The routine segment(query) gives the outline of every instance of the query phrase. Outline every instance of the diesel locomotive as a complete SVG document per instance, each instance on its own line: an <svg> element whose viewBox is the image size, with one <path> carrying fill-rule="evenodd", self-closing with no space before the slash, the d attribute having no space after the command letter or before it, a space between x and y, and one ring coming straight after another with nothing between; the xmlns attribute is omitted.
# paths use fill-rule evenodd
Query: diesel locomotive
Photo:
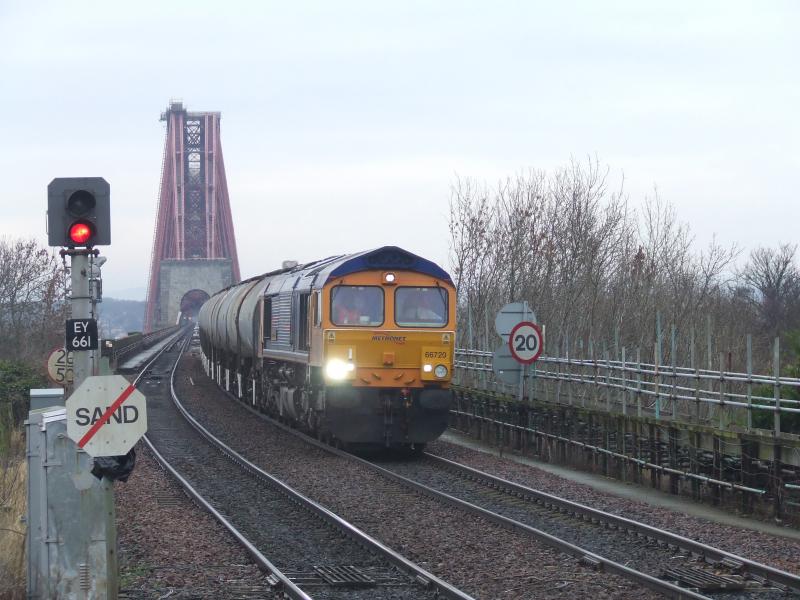
<svg viewBox="0 0 800 600"><path fill-rule="evenodd" d="M256 408L312 432L318 436L351 445L377 445L417 449L440 436L447 424L455 339L456 292L449 274L432 262L393 245L359 253L333 257L264 274L225 289L212 296L201 308L198 321L204 368L218 384Z"/></svg>

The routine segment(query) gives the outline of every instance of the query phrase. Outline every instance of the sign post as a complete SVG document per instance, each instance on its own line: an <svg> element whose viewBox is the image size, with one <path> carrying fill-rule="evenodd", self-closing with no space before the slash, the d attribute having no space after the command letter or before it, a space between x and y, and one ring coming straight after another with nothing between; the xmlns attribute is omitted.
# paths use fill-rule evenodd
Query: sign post
<svg viewBox="0 0 800 600"><path fill-rule="evenodd" d="M129 438L135 443L133 428L141 426L145 411L132 404L125 409L123 400L107 415L105 411L120 397L119 389L104 390L103 398L111 397L96 419L86 406L88 429L93 431L83 444L75 445L68 441L70 425L66 408L52 407L30 411L28 421L28 598L116 598L118 589L113 483L109 477L93 475L93 456L105 456L104 449L119 449L103 439L103 428L112 433L117 425L130 428ZM55 178L48 187L48 241L51 246L61 247L61 258L70 259L69 319L65 323L65 348L54 350L48 360L48 374L68 395L67 406L84 415L76 405L85 399L86 391L97 387L94 376L98 336L95 309L100 286L91 286L99 277L99 266L104 262L95 246L110 244L110 187L102 178ZM99 392L88 392L89 399L96 400ZM79 395L69 394L72 389L83 390ZM129 439L123 436L123 447Z"/></svg>
<svg viewBox="0 0 800 600"><path fill-rule="evenodd" d="M542 331L536 323L535 314L526 301L507 304L498 313L495 320L495 327L497 334L503 339L503 344L496 349L493 355L492 368L499 379L511 385L518 385L518 398L521 402L525 396L525 391L530 373L530 367L539 357L543 350L543 340Z"/></svg>
<svg viewBox="0 0 800 600"><path fill-rule="evenodd" d="M73 368L74 376L73 387L78 388L85 378L93 374L94 360L94 352L97 348L97 330L96 321L93 316L89 277L90 269L89 255L94 251L88 250L72 249L65 252L71 256L71 307L72 319L68 319L66 323L65 347L73 353Z"/></svg>

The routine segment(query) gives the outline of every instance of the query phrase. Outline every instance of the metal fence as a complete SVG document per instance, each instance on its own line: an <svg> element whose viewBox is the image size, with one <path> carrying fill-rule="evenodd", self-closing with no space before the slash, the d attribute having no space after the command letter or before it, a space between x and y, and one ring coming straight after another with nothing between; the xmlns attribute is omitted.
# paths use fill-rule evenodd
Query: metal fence
<svg viewBox="0 0 800 600"><path fill-rule="evenodd" d="M127 356L135 354L159 342L180 329L180 326L172 326L144 334L140 333L136 333L127 337L114 340L105 340L101 352L101 356L107 356L111 362L115 367L121 363Z"/></svg>
<svg viewBox="0 0 800 600"><path fill-rule="evenodd" d="M776 339L774 346L773 374L752 374L752 361L748 359L748 373L725 370L724 356L720 356L719 369L712 369L642 361L640 350L632 357L626 356L625 348L621 349L619 359L604 358L583 358L544 356L521 374L519 385L509 385L499 381L492 370L492 352L472 349L457 349L455 359L455 383L464 387L504 394L524 400L530 398L628 415L701 424L721 429L747 431L754 429L769 429L777 436L789 431L788 422L791 416L800 412L799 378L780 376L779 344Z"/></svg>

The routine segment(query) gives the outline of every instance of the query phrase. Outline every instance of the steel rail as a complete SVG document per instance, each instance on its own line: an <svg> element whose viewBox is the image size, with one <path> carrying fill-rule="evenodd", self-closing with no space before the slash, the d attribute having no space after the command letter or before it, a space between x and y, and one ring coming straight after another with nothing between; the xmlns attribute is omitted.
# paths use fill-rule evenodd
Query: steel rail
<svg viewBox="0 0 800 600"><path fill-rule="evenodd" d="M157 352L155 356L142 367L139 372L133 380L132 385L136 386L149 369L152 364L161 357L164 352L179 341L177 338L173 343L166 344ZM179 338L179 336L177 335L174 337Z"/></svg>
<svg viewBox="0 0 800 600"><path fill-rule="evenodd" d="M675 600L691 599L698 600L710 600L709 597L641 572L587 550L541 530L465 501L405 477L345 451L331 446L275 420L268 416L253 409L243 402L238 403L247 410L282 430L295 436L314 446L333 454L364 465L376 471L381 475L434 499L482 517L505 528L520 531L534 537L549 546L573 556L597 568L616 574ZM238 401L234 395L222 389L225 394Z"/></svg>
<svg viewBox="0 0 800 600"><path fill-rule="evenodd" d="M144 436L144 441L157 461L179 484L192 499L213 516L239 542L255 561L259 569L270 574L283 586L283 593L296 600L312 600L312 597L304 592L286 576L265 556L226 518L218 511L184 478L180 474L156 448L148 438Z"/></svg>
<svg viewBox="0 0 800 600"><path fill-rule="evenodd" d="M157 461L178 483L189 496L216 519L242 546L250 555L260 570L274 577L276 583L280 583L285 594L295 600L314 600L286 576L272 563L225 517L210 504L169 462L156 448L152 441L145 434L142 438ZM175 342L165 345L141 370L132 383L136 385L149 369L152 364L165 352L175 344L182 343L177 339ZM186 345L184 340L181 351L170 372L170 379L171 387L178 364Z"/></svg>
<svg viewBox="0 0 800 600"><path fill-rule="evenodd" d="M578 558L582 561L594 567L607 572L614 573L673 599L708 599L709 597L678 586L629 567L583 548L546 532L440 491L368 462L364 461L385 476L414 489L424 494L481 517L501 526L529 534L549 546Z"/></svg>
<svg viewBox="0 0 800 600"><path fill-rule="evenodd" d="M445 458L425 452L425 456L449 469L491 482L493 487L502 492L521 495L527 499L535 499L538 503L555 505L561 509L625 529L658 541L673 545L700 556L716 561L728 560L741 564L744 570L774 583L778 583L794 590L800 591L800 576L784 571L702 543L680 535L624 517L620 516L513 482Z"/></svg>
<svg viewBox="0 0 800 600"><path fill-rule="evenodd" d="M340 517L328 509L292 488L276 477L268 473L249 461L216 437L197 421L181 403L174 388L174 376L181 358L190 339L188 338L172 370L170 378L170 390L174 404L191 425L208 441L233 462L254 476L282 493L294 502L312 512L363 546L375 551L401 570L411 574L417 582L426 587L432 585L441 596L455 600L474 600L472 597L412 562L403 556ZM296 587L290 580L273 566L269 569L281 580L285 588L289 585ZM309 597L303 594L302 598Z"/></svg>

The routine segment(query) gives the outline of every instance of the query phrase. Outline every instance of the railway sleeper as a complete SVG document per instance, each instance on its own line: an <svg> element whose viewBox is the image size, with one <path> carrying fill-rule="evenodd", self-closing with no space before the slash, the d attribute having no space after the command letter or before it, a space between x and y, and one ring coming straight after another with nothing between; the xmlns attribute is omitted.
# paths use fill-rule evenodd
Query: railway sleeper
<svg viewBox="0 0 800 600"><path fill-rule="evenodd" d="M602 570L602 562L596 558L588 555L585 555L580 558L579 563L592 569L596 571Z"/></svg>

